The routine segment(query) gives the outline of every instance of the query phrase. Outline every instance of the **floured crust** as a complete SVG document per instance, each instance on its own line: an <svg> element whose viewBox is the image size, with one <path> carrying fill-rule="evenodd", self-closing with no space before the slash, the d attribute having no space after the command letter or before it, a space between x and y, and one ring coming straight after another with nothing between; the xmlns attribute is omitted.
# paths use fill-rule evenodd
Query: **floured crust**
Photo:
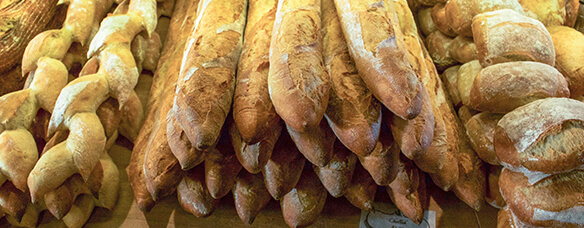
<svg viewBox="0 0 584 228"><path fill-rule="evenodd" d="M567 82L560 72L548 65L539 62L511 62L498 64L483 68L473 81L472 87L470 93L470 101L469 106L480 111L487 111L497 113L506 113L535 100L550 97L568 97L570 93Z"/></svg>
<svg viewBox="0 0 584 228"><path fill-rule="evenodd" d="M522 221L528 224L539 226L570 227L581 227L584 223L584 185L584 171L578 170L568 172L551 176L533 185L529 184L526 177L523 174L504 169L500 178L500 186L502 194L509 206L511 211Z"/></svg>
<svg viewBox="0 0 584 228"><path fill-rule="evenodd" d="M472 24L473 37L478 50L478 57L483 67L499 63L517 61L532 61L539 62L554 66L556 56L552 40L550 35L543 24L535 19L527 17L510 9L503 9L478 15L473 19Z"/></svg>
<svg viewBox="0 0 584 228"><path fill-rule="evenodd" d="M195 27L186 45L180 72L177 82L176 94L173 108L175 118L195 148L201 150L211 147L219 136L220 132L231 107L235 84L235 72L242 46L242 36L246 19L247 7L247 1L205 0L200 2L199 12L195 21ZM226 16L218 17L214 16L217 11Z"/></svg>
<svg viewBox="0 0 584 228"><path fill-rule="evenodd" d="M277 9L277 1L273 0L268 1L250 0L248 10L249 10L247 18L244 41L240 59L238 65L234 98L233 103L233 117L244 142L254 144L271 136L268 133L273 125L279 122L280 118L277 114L270 98L268 86L269 56L269 50L273 26Z"/></svg>
<svg viewBox="0 0 584 228"><path fill-rule="evenodd" d="M463 36L456 36L452 41L450 45L449 52L451 57L455 60L463 64L474 60L478 59L478 51L476 46L472 38Z"/></svg>
<svg viewBox="0 0 584 228"><path fill-rule="evenodd" d="M323 40L324 47L323 52L324 64L330 76L331 82L331 88L329 96L329 101L325 115L330 126L338 138L348 149L361 156L366 156L372 151L378 138L381 125L381 104L373 95L366 86L357 70L355 64L350 55L341 27L334 4L332 0L322 0Z"/></svg>
<svg viewBox="0 0 584 228"><path fill-rule="evenodd" d="M325 69L322 56L321 16L321 0L283 0L278 2L278 9L273 29L270 51L270 63L268 80L270 96L276 111L286 123L290 127L296 131L303 132L308 128L314 128L321 122L328 103L330 84L329 76Z"/></svg>
<svg viewBox="0 0 584 228"><path fill-rule="evenodd" d="M445 9L445 3L440 3L433 6L431 12L431 18L437 29L439 31L445 35L450 37L454 37L458 34L452 29L451 25L448 20ZM427 34L428 36L431 34Z"/></svg>
<svg viewBox="0 0 584 228"><path fill-rule="evenodd" d="M418 80L418 77L412 68L412 64L407 54L407 48L403 40L403 35L396 15L393 1L387 1L376 2L372 0L363 1L347 0L340 0L335 3L351 55L355 61L357 69L367 86L379 101L395 114L405 119L412 119L420 113L422 105L421 91L422 87Z"/></svg>
<svg viewBox="0 0 584 228"><path fill-rule="evenodd" d="M449 23L454 31L458 34L469 37L473 37L473 32L471 29L471 25L474 17L479 14L502 9L509 9L514 11L523 15L523 9L517 0L449 0L446 5L446 14Z"/></svg>
<svg viewBox="0 0 584 228"><path fill-rule="evenodd" d="M504 116L499 122L496 128L494 142L497 154L506 167L513 168L524 167L532 171L538 171L546 173L551 173L571 170L580 166L584 165L584 140L584 127L582 123L584 119L584 103L579 101L566 98L548 98L539 100L518 108Z"/></svg>

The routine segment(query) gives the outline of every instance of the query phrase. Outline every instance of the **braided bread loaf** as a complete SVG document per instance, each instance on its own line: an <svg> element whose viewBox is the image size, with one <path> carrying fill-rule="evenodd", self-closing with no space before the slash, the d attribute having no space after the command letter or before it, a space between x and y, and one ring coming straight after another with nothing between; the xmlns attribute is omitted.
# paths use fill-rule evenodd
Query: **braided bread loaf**
<svg viewBox="0 0 584 228"><path fill-rule="evenodd" d="M75 173L79 173L86 181L102 155L106 144L106 136L103 128L96 113L97 107L111 96L118 100L120 107L125 105L132 93L139 75L135 61L130 49L130 43L136 34L144 30L150 35L156 26L156 2L152 0L134 0L129 3L127 14L119 14L110 16L104 19L89 47L88 57L98 56L99 69L97 73L84 76L74 80L64 87L56 102L56 107L51 118L48 129L48 134L52 135L58 130L68 129L70 133L67 139L46 152L32 170L28 180L32 201L35 202L48 192L54 189ZM54 35L63 37L65 41L75 40L84 43L91 31L85 31L86 27L80 27L83 29L73 30L72 36L66 37L68 30ZM65 28L79 26L86 21L76 23L69 23L65 22ZM35 69L33 65L25 71L23 61L23 73Z"/></svg>

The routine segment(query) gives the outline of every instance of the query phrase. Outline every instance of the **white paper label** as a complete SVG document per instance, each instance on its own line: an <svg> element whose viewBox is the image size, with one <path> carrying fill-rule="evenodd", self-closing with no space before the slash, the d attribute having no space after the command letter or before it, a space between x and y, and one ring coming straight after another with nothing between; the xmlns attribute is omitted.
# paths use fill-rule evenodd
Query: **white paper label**
<svg viewBox="0 0 584 228"><path fill-rule="evenodd" d="M424 219L420 225L416 224L407 217L399 210L395 206L391 204L379 203L374 203L374 210L370 211L361 211L361 217L359 227L362 228L436 228L436 215L435 211L424 211Z"/></svg>

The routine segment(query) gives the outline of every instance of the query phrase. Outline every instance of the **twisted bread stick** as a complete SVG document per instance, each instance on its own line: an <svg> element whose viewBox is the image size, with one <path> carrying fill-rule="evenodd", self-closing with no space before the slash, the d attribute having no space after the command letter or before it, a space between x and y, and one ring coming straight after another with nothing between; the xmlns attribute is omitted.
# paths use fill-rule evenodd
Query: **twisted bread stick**
<svg viewBox="0 0 584 228"><path fill-rule="evenodd" d="M88 57L98 56L99 68L98 73L78 78L69 83L63 90L59 96L49 124L49 135L60 129L69 129L70 133L67 139L49 150L39 161L29 176L28 181L33 202L37 201L44 194L60 185L73 174L78 173L86 180L104 151L106 140L104 130L95 112L98 106L111 96L118 100L120 107L124 106L131 94L139 76L134 58L130 50L130 42L136 34L144 30L150 35L156 25L156 2L152 0L134 0L129 3L127 14L110 16L104 19L99 30L89 46ZM83 41L83 35L73 35L76 40Z"/></svg>

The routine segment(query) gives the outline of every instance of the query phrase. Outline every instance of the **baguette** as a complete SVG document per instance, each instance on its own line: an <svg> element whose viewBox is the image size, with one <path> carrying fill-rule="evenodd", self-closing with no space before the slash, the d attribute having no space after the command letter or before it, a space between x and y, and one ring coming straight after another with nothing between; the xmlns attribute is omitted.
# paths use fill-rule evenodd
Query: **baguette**
<svg viewBox="0 0 584 228"><path fill-rule="evenodd" d="M274 199L279 200L291 190L297 183L299 179L306 160L294 145L288 134L284 130L277 142L271 157L263 168L262 171L266 187Z"/></svg>
<svg viewBox="0 0 584 228"><path fill-rule="evenodd" d="M194 28L185 48L179 76L177 82L176 93L173 108L175 119L184 131L192 146L199 150L204 150L213 146L218 137L230 109L234 92L235 80L235 71L242 46L242 36L246 20L247 6L247 0L230 1L224 0L204 0L199 3L203 7L199 9ZM221 12L224 17L215 17L217 12Z"/></svg>
<svg viewBox="0 0 584 228"><path fill-rule="evenodd" d="M271 197L270 193L267 190L261 174L251 174L245 171L241 171L236 178L236 183L232 191L235 204L235 208L241 220L246 224L251 225L262 208L270 201Z"/></svg>
<svg viewBox="0 0 584 228"><path fill-rule="evenodd" d="M507 113L498 123L495 132L494 144L496 152L504 167L516 171L527 169L527 170L546 173L566 172L584 165L584 154L582 137L583 131L582 121L584 121L584 103L579 101L566 98L548 98L538 100Z"/></svg>
<svg viewBox="0 0 584 228"><path fill-rule="evenodd" d="M220 199L229 193L235 184L235 180L242 167L237 158L234 150L229 138L227 126L232 123L228 123L222 131L223 131L216 148L209 151L204 163L205 169L205 177L206 185L211 196L216 199Z"/></svg>
<svg viewBox="0 0 584 228"><path fill-rule="evenodd" d="M446 12L446 3L440 3L433 6L431 12L431 16L432 20L436 26L437 30L441 32L445 35L450 37L454 37L458 34L453 30L452 25L452 24L449 23Z"/></svg>
<svg viewBox="0 0 584 228"><path fill-rule="evenodd" d="M331 129L327 124L326 120L323 119L319 125L315 127L307 127L304 132L299 132L287 125L286 126L289 134L298 149L307 160L316 165L322 167L329 163L333 153L333 148L336 137Z"/></svg>
<svg viewBox="0 0 584 228"><path fill-rule="evenodd" d="M422 106L422 100L421 93L422 87L407 55L407 48L403 40L403 35L396 15L393 1L384 1L383 4L373 1L357 2L346 0L336 0L335 3L344 34L351 54L355 62L356 67L366 85L379 101L395 114L403 119L412 119L420 113Z"/></svg>
<svg viewBox="0 0 584 228"><path fill-rule="evenodd" d="M433 108L428 92L424 88L423 95L424 103L420 114L412 120L404 120L387 111L383 113L384 122L391 130L393 137L400 148L401 152L408 158L413 159L418 157L425 153L432 143L434 136L434 132L435 122Z"/></svg>
<svg viewBox="0 0 584 228"><path fill-rule="evenodd" d="M471 145L474 150L482 160L492 165L497 166L501 164L494 147L494 139L495 129L499 121L503 116L503 115L486 112L474 115L467 121L465 126L466 130L466 134L468 135Z"/></svg>
<svg viewBox="0 0 584 228"><path fill-rule="evenodd" d="M456 108L460 108L462 106L462 102L459 94L458 85L458 72L460 68L461 65L456 65L451 67L450 67L443 71L441 75L441 79L444 83L446 87L446 89L452 101L452 105Z"/></svg>
<svg viewBox="0 0 584 228"><path fill-rule="evenodd" d="M569 97L570 93L567 82L560 72L554 68L545 64L534 62L509 62L494 65L483 68L473 81L470 93L470 97L469 106L475 110L486 111L503 114L511 111L518 107L529 103L535 100L550 97Z"/></svg>
<svg viewBox="0 0 584 228"><path fill-rule="evenodd" d="M276 111L286 123L291 128L298 132L304 132L308 128L314 128L320 123L327 106L330 86L329 77L324 67L322 55L321 14L321 0L306 0L300 1L282 0L279 1L270 44L270 63L268 81L270 96Z"/></svg>
<svg viewBox="0 0 584 228"><path fill-rule="evenodd" d="M313 165L314 170L318 176L321 182L330 195L336 198L340 197L344 194L346 190L351 184L352 177L354 172L357 159L356 155L352 153L337 140L334 145L334 151L331 159L327 165L323 167L320 167Z"/></svg>
<svg viewBox="0 0 584 228"><path fill-rule="evenodd" d="M212 149L207 149L203 151L194 148L186 136L183 130L178 123L174 117L174 113L172 109L170 109L167 115L166 120L167 123L166 130L168 144L170 149L179 162L182 169L184 170L188 170L195 166L196 166L205 161L207 155L209 151L212 151ZM155 140L162 140L160 139L152 139Z"/></svg>
<svg viewBox="0 0 584 228"><path fill-rule="evenodd" d="M518 0L524 11L526 16L536 19L543 23L546 27L558 25L564 25L566 18L566 0L547 1L537 0Z"/></svg>
<svg viewBox="0 0 584 228"><path fill-rule="evenodd" d="M279 122L280 118L277 114L271 100L268 87L269 64L269 49L278 1L274 0L265 1L251 0L249 3L248 13L243 46L237 72L235 91L233 102L233 117L243 141L252 145L271 137L271 128Z"/></svg>
<svg viewBox="0 0 584 228"><path fill-rule="evenodd" d="M331 78L331 86L328 105L325 116L331 128L339 140L351 151L360 156L366 156L372 151L378 138L381 124L381 105L365 85L355 66L355 62L351 59L333 1L334 0L322 0L323 40L323 52L324 64Z"/></svg>
<svg viewBox="0 0 584 228"><path fill-rule="evenodd" d="M126 168L131 186L134 193L134 197L141 211L145 212L150 211L154 204L152 197L147 188L145 179L143 166L145 159L146 148L150 141L154 125L157 119L160 104L163 99L164 90L171 91L170 93L175 90L178 73L172 73L172 69L176 69L180 68L180 63L186 40L193 26L198 5L198 1L180 1L176 3L176 9L173 13L172 21L170 24L169 30L157 69L154 75L148 103L148 111L143 125L135 141L133 150L128 167Z"/></svg>
<svg viewBox="0 0 584 228"><path fill-rule="evenodd" d="M369 211L373 210L374 197L375 197L377 189L377 185L368 172L360 164L356 164L355 170L351 182L350 186L345 190L344 196L352 205L362 210Z"/></svg>
<svg viewBox="0 0 584 228"><path fill-rule="evenodd" d="M145 149L144 162L142 165L146 186L151 195L153 200L157 201L175 192L183 174L179 162L172 152L167 139L167 131L166 124L167 115L172 107L172 92L165 97L157 117L158 119L153 123L152 134Z"/></svg>
<svg viewBox="0 0 584 228"><path fill-rule="evenodd" d="M550 34L542 23L532 18L527 17L515 11L507 9L504 9L477 15L472 21L472 28L473 36L478 52L478 58L482 66L485 67L499 63L517 61L532 61L539 62L554 66L555 62L555 53L554 48Z"/></svg>
<svg viewBox="0 0 584 228"><path fill-rule="evenodd" d="M215 210L220 200L213 198L209 192L205 183L205 169L203 165L199 165L185 172L182 179L177 187L177 195L179 203L183 209L197 217L209 217Z"/></svg>
<svg viewBox="0 0 584 228"><path fill-rule="evenodd" d="M499 181L502 169L504 169L500 166L488 165L487 172L487 181L488 185L485 197L486 202L492 206L496 208L501 209L507 205L501 194L499 186Z"/></svg>
<svg viewBox="0 0 584 228"><path fill-rule="evenodd" d="M327 193L325 189L318 180L318 178L314 172L307 167L302 173L300 179L294 188L284 196L280 202L282 213L287 224L291 227L305 227L310 225L315 222L323 209L327 198Z"/></svg>
<svg viewBox="0 0 584 228"><path fill-rule="evenodd" d="M456 36L452 41L450 45L449 52L450 55L453 59L462 64L478 59L478 51L476 46L472 38L463 36Z"/></svg>
<svg viewBox="0 0 584 228"><path fill-rule="evenodd" d="M448 18L448 22L451 26L455 33L465 36L472 37L473 33L471 26L474 16L484 13L502 9L508 9L516 12L522 15L524 14L523 9L517 0L499 0L495 2L491 0L451 0L446 3L445 9L446 17Z"/></svg>
<svg viewBox="0 0 584 228"><path fill-rule="evenodd" d="M393 202L401 212L417 224L421 224L424 219L424 203L426 189L424 173L419 171L412 161L407 158L403 155L400 155L397 164L400 168L400 171L397 176L386 188L386 190Z"/></svg>
<svg viewBox="0 0 584 228"><path fill-rule="evenodd" d="M434 135L435 117L434 103L435 93L434 85L439 79L430 73L435 69L433 64L429 64L425 58L424 53L426 51L421 40L414 18L405 1L397 1L395 5L396 12L400 23L400 27L404 35L403 37L408 49L408 57L412 63L412 67L419 76L423 86L422 93L423 104L421 114L411 120L405 120L385 112L384 119L386 123L390 123L390 127L393 135L402 152L409 158L415 158L420 156L425 153L433 140Z"/></svg>
<svg viewBox="0 0 584 228"><path fill-rule="evenodd" d="M453 189L456 196L476 211L480 211L485 201L486 190L487 188L486 165L477 155L471 146L471 144L465 132L464 126L459 119L455 119L455 124L459 139L458 152L456 159L458 162L459 177Z"/></svg>
<svg viewBox="0 0 584 228"><path fill-rule="evenodd" d="M431 8L424 8L420 9L417 13L417 21L419 22L419 26L421 31L424 36L427 36L436 31L438 31L438 28L436 24L435 24L431 15L431 10L432 12L433 7L429 7Z"/></svg>
<svg viewBox="0 0 584 228"><path fill-rule="evenodd" d="M509 206L510 211L517 216L520 221L533 226L558 227L581 227L583 224L584 211L582 206L583 202L584 186L584 171L578 170L568 172L551 176L533 185L529 183L528 178L521 173L514 172L508 169L503 169L499 182L502 195Z"/></svg>
<svg viewBox="0 0 584 228"><path fill-rule="evenodd" d="M274 125L270 128L266 138L254 144L247 144L241 136L236 124L230 126L229 132L234 150L237 158L243 167L250 173L255 174L259 173L266 164L272 155L276 143L281 135L283 127L281 122L277 122L275 126Z"/></svg>
<svg viewBox="0 0 584 228"><path fill-rule="evenodd" d="M555 66L566 79L569 89L571 97L576 99L584 94L584 64L581 62L584 61L584 53L580 50L584 50L584 35L577 30L563 26L552 26L548 28L555 48L556 58Z"/></svg>
<svg viewBox="0 0 584 228"><path fill-rule="evenodd" d="M372 153L365 157L358 157L362 166L370 173L376 184L383 186L389 185L396 177L400 171L400 167L396 165L396 162L400 153L399 146L394 141L390 133L385 130L382 130L378 141Z"/></svg>

